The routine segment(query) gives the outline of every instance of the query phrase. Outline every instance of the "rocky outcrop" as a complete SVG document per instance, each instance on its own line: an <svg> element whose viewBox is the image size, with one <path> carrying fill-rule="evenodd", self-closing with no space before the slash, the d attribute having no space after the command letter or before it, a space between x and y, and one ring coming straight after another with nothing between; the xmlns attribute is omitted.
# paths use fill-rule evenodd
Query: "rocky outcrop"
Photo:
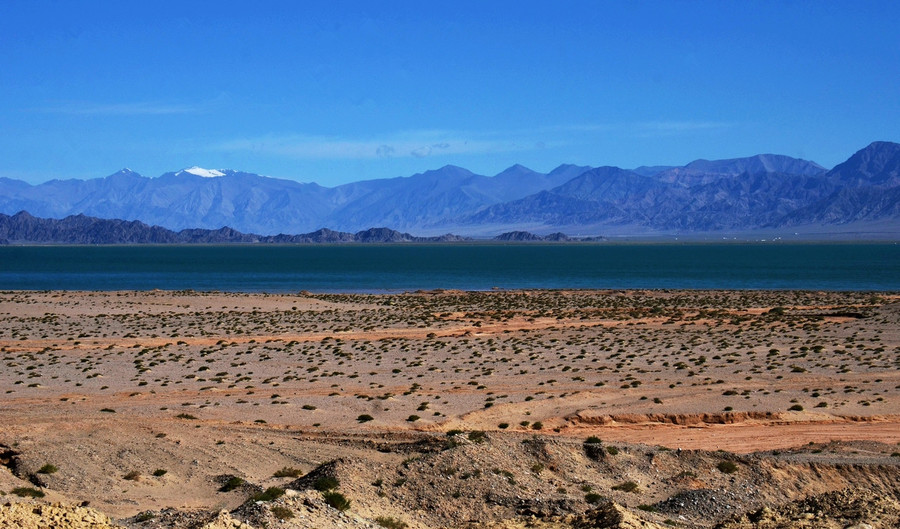
<svg viewBox="0 0 900 529"><path fill-rule="evenodd" d="M124 529L120 526L114 525L107 516L91 508L56 503L48 505L25 503L8 503L0 506L0 527L6 528L29 529Z"/></svg>
<svg viewBox="0 0 900 529"><path fill-rule="evenodd" d="M776 507L765 507L739 516L731 520L718 524L715 529L784 529L801 528L892 529L900 527L900 503L895 498L885 497L864 489L831 492L810 497L803 500Z"/></svg>

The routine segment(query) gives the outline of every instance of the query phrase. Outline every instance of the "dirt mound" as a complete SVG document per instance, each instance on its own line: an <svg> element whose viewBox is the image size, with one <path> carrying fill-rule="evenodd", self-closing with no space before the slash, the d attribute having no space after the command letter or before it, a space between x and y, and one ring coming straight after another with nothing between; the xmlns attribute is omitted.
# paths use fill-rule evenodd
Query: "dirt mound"
<svg viewBox="0 0 900 529"><path fill-rule="evenodd" d="M26 503L8 503L0 507L0 527L6 528L31 529L43 529L47 528L62 529L121 529L121 526L114 525L106 515L89 508L71 505L57 504L45 505Z"/></svg>
<svg viewBox="0 0 900 529"><path fill-rule="evenodd" d="M715 529L787 529L791 528L830 529L892 529L900 527L900 503L895 498L885 497L866 490L848 490L850 489L822 494L774 508L767 507L748 513L729 521L717 525Z"/></svg>

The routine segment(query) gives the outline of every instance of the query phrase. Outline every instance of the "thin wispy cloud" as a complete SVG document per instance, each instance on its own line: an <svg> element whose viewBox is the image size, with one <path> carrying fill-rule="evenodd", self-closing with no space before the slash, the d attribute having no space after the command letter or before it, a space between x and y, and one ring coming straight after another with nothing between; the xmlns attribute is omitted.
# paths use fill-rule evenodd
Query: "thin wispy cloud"
<svg viewBox="0 0 900 529"><path fill-rule="evenodd" d="M634 124L637 134L644 136L671 136L680 134L723 129L733 127L733 123L710 121L653 121L651 122L642 122Z"/></svg>
<svg viewBox="0 0 900 529"><path fill-rule="evenodd" d="M348 159L415 158L464 154L491 154L528 151L595 142L602 142L605 135L665 136L692 133L705 130L714 130L732 126L727 123L704 121L659 121L621 124L608 123L555 125L517 130L459 131L433 129L401 132L374 138L349 138L293 134L287 135L270 135L251 138L240 138L224 141L211 146L210 150L228 152L248 152L256 155L275 156L299 159Z"/></svg>
<svg viewBox="0 0 900 529"><path fill-rule="evenodd" d="M476 137L438 131L419 131L399 134L387 137L367 139L347 139L328 137L293 135L283 136L269 136L247 139L237 139L223 142L213 146L213 150L251 152L255 154L272 155L306 159L350 159L401 158L405 157L420 158L439 155L468 154L484 154L525 150L533 147L515 139Z"/></svg>
<svg viewBox="0 0 900 529"><path fill-rule="evenodd" d="M53 107L45 107L36 110L46 113L92 116L128 116L151 115L174 115L198 113L203 109L194 105L176 104L153 102L107 103L85 103L69 103Z"/></svg>

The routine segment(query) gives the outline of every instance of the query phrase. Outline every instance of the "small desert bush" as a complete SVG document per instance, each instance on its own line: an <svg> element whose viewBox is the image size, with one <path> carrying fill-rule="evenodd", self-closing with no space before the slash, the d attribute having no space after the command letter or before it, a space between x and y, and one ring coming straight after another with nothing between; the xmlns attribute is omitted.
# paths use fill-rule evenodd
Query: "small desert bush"
<svg viewBox="0 0 900 529"><path fill-rule="evenodd" d="M387 529L405 529L409 526L406 523L398 519L391 517L378 517L374 520L377 524Z"/></svg>
<svg viewBox="0 0 900 529"><path fill-rule="evenodd" d="M604 452L603 447L599 438L595 436L590 436L583 442L583 449L587 457L594 460L598 460L604 457Z"/></svg>
<svg viewBox="0 0 900 529"><path fill-rule="evenodd" d="M302 476L303 472L299 469L291 467L284 467L276 472L272 475L277 478L290 477L294 477L294 478Z"/></svg>
<svg viewBox="0 0 900 529"><path fill-rule="evenodd" d="M722 461L717 465L717 469L723 473L730 474L736 472L738 468L734 462L728 461Z"/></svg>
<svg viewBox="0 0 900 529"><path fill-rule="evenodd" d="M612 487L613 490L628 492L636 492L638 488L638 484L632 481L627 481L622 483L621 483Z"/></svg>
<svg viewBox="0 0 900 529"><path fill-rule="evenodd" d="M52 474L57 472L59 468L52 464L46 464L40 468L37 472L41 474Z"/></svg>
<svg viewBox="0 0 900 529"><path fill-rule="evenodd" d="M318 491L324 492L336 489L339 487L339 481L337 478L330 476L323 476L314 481L313 488Z"/></svg>
<svg viewBox="0 0 900 529"><path fill-rule="evenodd" d="M229 492L235 490L241 486L246 482L243 479L235 476L231 476L219 489L219 492Z"/></svg>
<svg viewBox="0 0 900 529"><path fill-rule="evenodd" d="M374 419L375 418L368 414L362 414L357 417L357 421L361 423L368 422L374 420Z"/></svg>
<svg viewBox="0 0 900 529"><path fill-rule="evenodd" d="M152 475L155 477L160 477L166 474L167 474L167 470L163 469L156 469L153 473Z"/></svg>
<svg viewBox="0 0 900 529"><path fill-rule="evenodd" d="M294 517L294 512L289 508L282 506L273 506L270 510L273 516L281 520L286 520L290 519Z"/></svg>
<svg viewBox="0 0 900 529"><path fill-rule="evenodd" d="M254 495L250 498L254 501L263 501L265 502L272 501L284 495L285 491L278 487L270 487L265 490Z"/></svg>
<svg viewBox="0 0 900 529"><path fill-rule="evenodd" d="M334 491L323 492L323 498L329 505L342 512L348 510L350 506L350 501L341 493Z"/></svg>
<svg viewBox="0 0 900 529"><path fill-rule="evenodd" d="M11 490L12 494L22 497L42 498L46 495L40 490L28 487L18 487Z"/></svg>
<svg viewBox="0 0 900 529"><path fill-rule="evenodd" d="M487 440L487 434L483 431L475 430L477 431L471 431L468 435L468 439L473 442L477 443L481 443Z"/></svg>
<svg viewBox="0 0 900 529"><path fill-rule="evenodd" d="M600 502L603 498L600 494L594 493L587 493L585 496L585 501L590 504L595 504Z"/></svg>

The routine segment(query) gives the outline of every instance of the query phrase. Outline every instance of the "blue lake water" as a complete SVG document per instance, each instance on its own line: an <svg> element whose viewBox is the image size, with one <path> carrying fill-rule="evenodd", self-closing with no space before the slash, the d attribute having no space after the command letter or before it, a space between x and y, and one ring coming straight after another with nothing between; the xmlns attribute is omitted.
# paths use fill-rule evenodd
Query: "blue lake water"
<svg viewBox="0 0 900 529"><path fill-rule="evenodd" d="M763 289L846 290L900 290L900 244L494 244L381 245L74 246L0 246L0 290L38 289L95 290L143 289L290 292L304 290L316 292L370 292L444 288L473 290L534 288Z"/></svg>

